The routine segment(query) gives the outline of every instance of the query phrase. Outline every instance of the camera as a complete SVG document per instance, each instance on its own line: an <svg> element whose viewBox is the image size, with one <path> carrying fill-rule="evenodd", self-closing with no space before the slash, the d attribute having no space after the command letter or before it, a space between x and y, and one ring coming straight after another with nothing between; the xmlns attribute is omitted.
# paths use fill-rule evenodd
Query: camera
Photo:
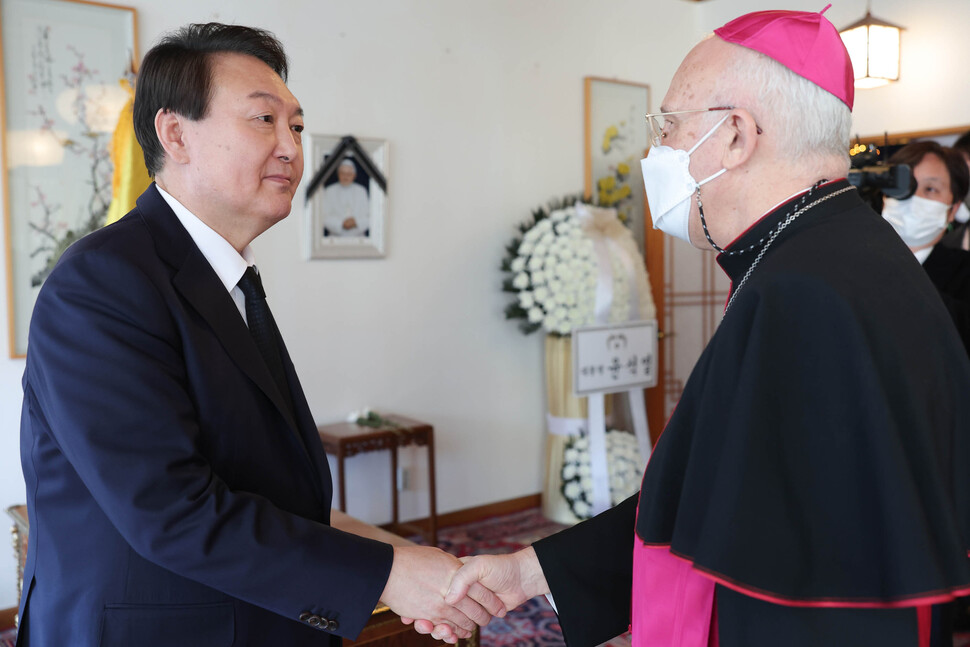
<svg viewBox="0 0 970 647"><path fill-rule="evenodd" d="M878 211L881 211L882 195L904 201L915 193L916 183L910 166L906 164L885 164L880 161L881 151L875 146L858 144L850 150L851 167L847 178L850 184L856 187L863 198Z"/></svg>

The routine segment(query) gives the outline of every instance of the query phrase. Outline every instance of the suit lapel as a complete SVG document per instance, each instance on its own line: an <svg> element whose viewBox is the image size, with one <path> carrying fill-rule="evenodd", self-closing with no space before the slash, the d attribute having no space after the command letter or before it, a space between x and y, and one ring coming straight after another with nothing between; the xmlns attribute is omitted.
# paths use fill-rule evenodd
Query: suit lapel
<svg viewBox="0 0 970 647"><path fill-rule="evenodd" d="M138 208L145 223L152 233L160 257L175 268L173 286L203 318L213 330L226 352L246 375L264 392L281 414L303 454L313 463L292 408L287 405L233 301L215 272L159 193L152 184L137 200ZM291 388L299 383L287 355L287 378ZM294 397L293 407L307 407L300 389L300 405ZM319 466L312 470L319 483Z"/></svg>

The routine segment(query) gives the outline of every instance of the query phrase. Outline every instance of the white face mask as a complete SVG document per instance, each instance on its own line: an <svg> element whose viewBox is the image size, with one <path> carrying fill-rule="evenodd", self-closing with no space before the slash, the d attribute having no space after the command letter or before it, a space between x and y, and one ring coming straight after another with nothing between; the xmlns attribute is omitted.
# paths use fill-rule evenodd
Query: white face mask
<svg viewBox="0 0 970 647"><path fill-rule="evenodd" d="M692 177L689 170L689 156L726 121L729 115L726 115L688 151L673 148L666 146L652 146L646 159L640 160L645 189L654 228L690 243L689 228L690 198L700 187L724 173L727 169L723 169L699 182Z"/></svg>
<svg viewBox="0 0 970 647"><path fill-rule="evenodd" d="M889 222L907 245L913 249L925 246L933 242L936 237L940 235L947 224L947 217L950 207L944 203L915 196L902 201L885 197L882 215L885 220Z"/></svg>

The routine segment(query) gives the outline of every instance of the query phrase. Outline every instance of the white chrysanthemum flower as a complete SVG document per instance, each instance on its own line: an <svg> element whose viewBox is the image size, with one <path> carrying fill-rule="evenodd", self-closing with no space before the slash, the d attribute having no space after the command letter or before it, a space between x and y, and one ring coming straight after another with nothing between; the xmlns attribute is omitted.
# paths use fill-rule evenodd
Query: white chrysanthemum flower
<svg viewBox="0 0 970 647"><path fill-rule="evenodd" d="M591 515L591 510L589 505L583 501L577 501L574 505L574 511L577 517L582 519L587 518Z"/></svg>
<svg viewBox="0 0 970 647"><path fill-rule="evenodd" d="M539 244L543 245L547 247L551 247L556 241L556 236L551 230L542 236L539 240Z"/></svg>
<svg viewBox="0 0 970 647"><path fill-rule="evenodd" d="M518 273L513 279L512 283L513 287L519 290L523 290L529 287L529 278L528 274L524 273Z"/></svg>
<svg viewBox="0 0 970 647"><path fill-rule="evenodd" d="M576 475L576 467L573 463L564 465L562 475L565 480L572 480Z"/></svg>
<svg viewBox="0 0 970 647"><path fill-rule="evenodd" d="M535 256L530 258L528 265L528 269L531 271L536 271L541 270L544 264L543 258Z"/></svg>
<svg viewBox="0 0 970 647"><path fill-rule="evenodd" d="M533 307L528 310L528 321L531 323L540 323L544 318L544 314L541 308L537 307Z"/></svg>
<svg viewBox="0 0 970 647"><path fill-rule="evenodd" d="M589 477L585 477L580 479L581 486L585 491L590 492L592 491L593 483L592 479Z"/></svg>
<svg viewBox="0 0 970 647"><path fill-rule="evenodd" d="M530 309L535 305L535 301L532 293L528 291L519 292L518 299L520 307L526 310Z"/></svg>
<svg viewBox="0 0 970 647"><path fill-rule="evenodd" d="M534 248L531 252L532 256L544 257L548 252L548 246L541 243L536 244Z"/></svg>
<svg viewBox="0 0 970 647"><path fill-rule="evenodd" d="M518 254L519 258L527 257L534 252L535 245L534 241L526 240L522 243L521 243L518 249Z"/></svg>
<svg viewBox="0 0 970 647"><path fill-rule="evenodd" d="M588 461L580 465L579 469L579 473L580 477L591 477L591 468Z"/></svg>
<svg viewBox="0 0 970 647"><path fill-rule="evenodd" d="M532 285L536 286L545 284L547 279L546 277L546 273L542 271L535 271L531 273L531 281Z"/></svg>
<svg viewBox="0 0 970 647"><path fill-rule="evenodd" d="M552 229L552 223L548 219L544 219L537 223L534 227L537 231L539 235L546 233Z"/></svg>
<svg viewBox="0 0 970 647"><path fill-rule="evenodd" d="M514 259L511 263L511 271L514 273L522 272L526 267L526 259L520 256Z"/></svg>
<svg viewBox="0 0 970 647"><path fill-rule="evenodd" d="M537 287L533 292L534 299L539 303L542 304L546 303L550 299L550 294L549 290L545 287Z"/></svg>
<svg viewBox="0 0 970 647"><path fill-rule="evenodd" d="M581 494L580 486L576 482L571 482L566 484L564 491L565 496L571 498L578 498Z"/></svg>

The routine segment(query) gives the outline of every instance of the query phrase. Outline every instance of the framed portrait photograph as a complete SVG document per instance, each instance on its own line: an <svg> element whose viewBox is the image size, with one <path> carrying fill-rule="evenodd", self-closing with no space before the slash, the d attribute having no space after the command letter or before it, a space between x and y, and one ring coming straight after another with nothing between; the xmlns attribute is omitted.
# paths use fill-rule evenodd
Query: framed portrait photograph
<svg viewBox="0 0 970 647"><path fill-rule="evenodd" d="M130 95L122 83L130 83L138 59L135 9L125 6L70 0L1 0L0 9L2 67L4 208L7 249L7 291L11 358L26 354L29 319L40 287L64 250L74 241L104 224L112 193L112 163L108 149L122 109Z"/></svg>
<svg viewBox="0 0 970 647"><path fill-rule="evenodd" d="M598 205L617 209L620 218L631 230L642 251L645 243L644 229L645 199L640 162L646 155L649 144L645 116L650 110L650 87L645 84L590 76L584 78L584 103L585 195Z"/></svg>
<svg viewBox="0 0 970 647"><path fill-rule="evenodd" d="M306 212L307 234L307 251L309 259L383 257L385 253L387 169L387 141L378 139L356 138L352 136L310 135L308 160L310 164L309 174L310 178L304 193Z"/></svg>

